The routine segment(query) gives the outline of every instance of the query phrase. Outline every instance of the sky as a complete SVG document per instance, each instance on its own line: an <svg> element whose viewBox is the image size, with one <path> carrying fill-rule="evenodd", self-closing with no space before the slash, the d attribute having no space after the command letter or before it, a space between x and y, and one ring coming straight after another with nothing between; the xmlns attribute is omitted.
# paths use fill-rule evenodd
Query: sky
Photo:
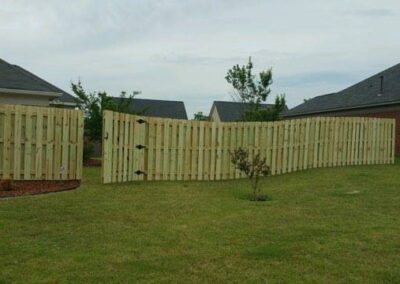
<svg viewBox="0 0 400 284"><path fill-rule="evenodd" d="M175 100L184 100L189 117L199 111L208 114L214 100L232 100L232 88L224 78L228 69L237 64L244 65L251 55L256 73L272 67L273 73L272 93L266 102L273 102L275 95L285 93L289 109L301 103L303 99L340 90L400 62L400 0L334 0L238 1L234 0L174 1L133 0L129 1L40 1L0 0L0 58L10 63L19 65L70 93L70 82L80 79L85 89L92 91L104 91L117 97L121 91L142 91L140 98Z"/></svg>

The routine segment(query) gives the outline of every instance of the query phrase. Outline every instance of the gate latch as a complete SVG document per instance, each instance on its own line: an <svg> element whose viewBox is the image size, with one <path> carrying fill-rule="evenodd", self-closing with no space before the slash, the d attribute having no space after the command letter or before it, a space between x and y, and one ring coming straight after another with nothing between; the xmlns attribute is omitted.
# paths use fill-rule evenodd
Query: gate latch
<svg viewBox="0 0 400 284"><path fill-rule="evenodd" d="M140 150L143 149L147 148L145 147L147 146L139 144L135 146L137 147L136 148Z"/></svg>

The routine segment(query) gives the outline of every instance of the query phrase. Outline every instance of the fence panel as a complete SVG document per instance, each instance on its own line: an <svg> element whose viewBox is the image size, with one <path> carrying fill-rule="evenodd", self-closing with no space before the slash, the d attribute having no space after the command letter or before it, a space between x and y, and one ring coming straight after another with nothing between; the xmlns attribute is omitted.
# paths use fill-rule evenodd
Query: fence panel
<svg viewBox="0 0 400 284"><path fill-rule="evenodd" d="M0 105L0 180L81 180L82 172L83 138L83 116L81 111L75 110L27 106L13 105Z"/></svg>
<svg viewBox="0 0 400 284"><path fill-rule="evenodd" d="M240 178L244 176L231 165L229 152L239 147L248 149L251 157L259 153L266 158L273 175L313 168L352 165L394 163L394 130L395 119L331 117L317 117L274 122L248 122L220 123L201 121L190 121L143 117L105 111L103 127L103 183L143 180L218 180Z"/></svg>

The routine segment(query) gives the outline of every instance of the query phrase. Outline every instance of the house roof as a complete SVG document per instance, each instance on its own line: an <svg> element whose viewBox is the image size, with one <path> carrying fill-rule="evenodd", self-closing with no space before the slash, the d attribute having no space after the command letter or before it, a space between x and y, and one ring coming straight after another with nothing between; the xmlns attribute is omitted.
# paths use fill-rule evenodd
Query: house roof
<svg viewBox="0 0 400 284"><path fill-rule="evenodd" d="M238 121L240 120L242 116L244 111L249 104L240 102L226 101L214 101L211 110L212 113L214 107L215 109L216 107L220 120L223 122L229 122ZM261 104L261 108L266 109L271 108L275 105L271 104ZM285 107L285 112L287 108L288 107Z"/></svg>
<svg viewBox="0 0 400 284"><path fill-rule="evenodd" d="M145 116L167 118L178 119L182 119L186 120L188 119L184 103L181 101L159 100L149 99L144 99L134 98L130 106L130 111L138 113ZM117 97L113 97L113 102L118 103L121 98Z"/></svg>
<svg viewBox="0 0 400 284"><path fill-rule="evenodd" d="M11 64L1 59L0 60L0 88L6 89L31 91L40 92L58 93L59 95L56 100L61 104L66 103L77 103L78 99L68 93L37 76L23 68L19 66Z"/></svg>
<svg viewBox="0 0 400 284"><path fill-rule="evenodd" d="M339 92L318 96L303 103L284 113L285 117L315 113L320 113L341 110L345 110L357 108L363 108L391 104L400 104L400 63L394 66L372 76Z"/></svg>

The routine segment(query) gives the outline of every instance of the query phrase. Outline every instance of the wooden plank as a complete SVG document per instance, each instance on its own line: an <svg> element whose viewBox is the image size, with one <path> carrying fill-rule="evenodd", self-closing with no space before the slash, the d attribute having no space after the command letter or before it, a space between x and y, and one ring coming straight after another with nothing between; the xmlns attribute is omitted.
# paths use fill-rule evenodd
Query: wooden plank
<svg viewBox="0 0 400 284"><path fill-rule="evenodd" d="M313 163L313 168L317 168L319 165L320 146L320 124L321 120L318 116L317 118L315 118L316 127L315 128L314 142L314 146Z"/></svg>
<svg viewBox="0 0 400 284"><path fill-rule="evenodd" d="M282 165L283 143L284 135L283 122L276 122L276 125L278 129L278 134L277 153L276 170L276 174L281 174L282 172Z"/></svg>
<svg viewBox="0 0 400 284"><path fill-rule="evenodd" d="M229 157L228 161L230 166L229 177L231 179L237 178L236 172L237 173L235 166L231 161L231 155L237 148L237 124L236 122L232 122L230 125L231 129L231 133L229 147Z"/></svg>
<svg viewBox="0 0 400 284"><path fill-rule="evenodd" d="M203 174L204 166L204 143L205 135L204 133L205 129L205 125L203 121L201 121L197 124L199 125L198 150L198 163L197 176L197 180L203 180L204 178Z"/></svg>
<svg viewBox="0 0 400 284"><path fill-rule="evenodd" d="M11 111L12 107L5 107L4 110L4 116L3 135L4 139L3 150L3 171L2 178L5 179L10 179L10 178L11 170L10 172L11 165L10 161L11 157L11 127L6 127L11 124Z"/></svg>
<svg viewBox="0 0 400 284"><path fill-rule="evenodd" d="M299 148L300 130L300 126L299 119L295 119L294 122L294 135L293 154L293 171L298 171L299 153Z"/></svg>
<svg viewBox="0 0 400 284"><path fill-rule="evenodd" d="M290 122L288 121L284 121L283 124L283 130L284 134L283 141L283 153L282 158L283 156L282 167L282 173L286 173L289 172L288 165L288 157L289 147L288 149L289 142L289 138Z"/></svg>
<svg viewBox="0 0 400 284"><path fill-rule="evenodd" d="M145 147L140 149L136 148L136 145L139 145L146 146L146 141L145 137L147 130L147 118L141 117L136 117L135 123L138 123L138 128L137 126L138 132L138 137L137 144L135 144L134 149L136 149L139 151L136 151L138 158L138 162L137 166L139 171L144 172L144 174L137 175L137 180L141 181L145 180L147 169L144 167L146 167L145 158L146 151ZM141 120L145 121L142 123L138 122Z"/></svg>
<svg viewBox="0 0 400 284"><path fill-rule="evenodd" d="M77 151L77 114L79 114L75 111L71 111L70 128L70 145L69 164L68 179L73 180L76 178L76 163L77 155L76 157Z"/></svg>
<svg viewBox="0 0 400 284"><path fill-rule="evenodd" d="M295 119L294 121L293 119L288 121L289 133L288 152L288 171L289 173L293 171L294 150L295 146L294 144L295 140Z"/></svg>
<svg viewBox="0 0 400 284"><path fill-rule="evenodd" d="M164 180L168 180L169 176L169 156L170 158L169 151L169 146L170 140L169 142L170 134L170 120L165 118L164 123L163 142L163 162L162 179Z"/></svg>
<svg viewBox="0 0 400 284"><path fill-rule="evenodd" d="M78 113L78 118L77 122L78 126L77 133L77 152L76 173L76 178L77 180L81 180L82 176L83 164L83 153L84 127L84 123L83 112L81 111L77 111Z"/></svg>
<svg viewBox="0 0 400 284"><path fill-rule="evenodd" d="M177 171L178 173L177 178L178 180L182 180L184 177L184 146L185 148L184 141L185 137L184 136L184 123L181 121L179 121L178 126L178 154Z"/></svg>
<svg viewBox="0 0 400 284"><path fill-rule="evenodd" d="M391 142L391 149L392 147L391 156L391 163L394 164L395 162L395 147L396 131L396 121L394 118L392 121L392 128L391 135L392 133Z"/></svg>
<svg viewBox="0 0 400 284"><path fill-rule="evenodd" d="M333 166L334 146L334 118L330 117L328 119L329 130L328 139L328 166L331 167Z"/></svg>
<svg viewBox="0 0 400 284"><path fill-rule="evenodd" d="M46 179L49 180L53 180L53 169L54 165L53 164L54 142L54 137L55 133L54 131L55 127L54 122L55 124L54 117L54 111L53 107L48 109L47 120L47 129L46 140L47 138L46 145ZM30 133L30 142L32 138L31 134Z"/></svg>
<svg viewBox="0 0 400 284"><path fill-rule="evenodd" d="M25 141L24 166L24 180L31 180L32 165L31 161L32 162L31 158L33 154L32 151L32 108L28 108L26 109L25 122Z"/></svg>
<svg viewBox="0 0 400 284"><path fill-rule="evenodd" d="M229 150L229 145L230 127L230 123L225 123L224 126L223 142L222 151L222 175L221 179L225 180L229 178L229 174L230 162L228 150ZM254 151L254 146L253 149Z"/></svg>
<svg viewBox="0 0 400 284"><path fill-rule="evenodd" d="M191 156L191 172L190 179L193 180L197 180L198 176L197 177L198 159L198 144L199 146L198 134L199 126L198 121L193 121L189 123L193 124L192 125L192 138L191 149L192 147Z"/></svg>
<svg viewBox="0 0 400 284"><path fill-rule="evenodd" d="M135 180L136 176L136 170L134 166L134 161L136 153L135 151L136 149L134 142L135 144L135 137L138 133L135 133L135 127L134 122L136 118L137 117L133 115L129 115L128 120L129 127L128 148L128 174L127 181L131 181ZM150 180L153 178L151 173L146 176Z"/></svg>
<svg viewBox="0 0 400 284"><path fill-rule="evenodd" d="M129 139L130 133L129 135L130 126L129 128L130 122L130 120L131 116L127 114L122 114L121 116L124 129L124 134L121 140L122 140L123 145L122 152L122 168L121 181L125 182L129 180L128 177L129 172L128 171L128 164L129 144Z"/></svg>
<svg viewBox="0 0 400 284"><path fill-rule="evenodd" d="M278 126L275 122L273 125L272 123L273 129L273 135L272 154L272 162L271 171L271 175L273 175L277 174L277 167L278 149L278 134L279 134L278 130Z"/></svg>
<svg viewBox="0 0 400 284"><path fill-rule="evenodd" d="M384 143L384 120L382 119L378 121L378 126L379 128L378 133L379 131L378 138L379 136L378 145L378 163L381 164L384 162Z"/></svg>
<svg viewBox="0 0 400 284"><path fill-rule="evenodd" d="M298 170L303 170L304 154L304 138L305 134L304 119L300 119L299 121L298 119L298 127L299 131L298 142Z"/></svg>
<svg viewBox="0 0 400 284"><path fill-rule="evenodd" d="M364 119L365 118L361 117L359 119L359 165L363 165L364 163L364 145L365 147L364 140Z"/></svg>
<svg viewBox="0 0 400 284"><path fill-rule="evenodd" d="M210 150L210 146L211 140L210 142L211 136L211 126L210 122L204 122L204 159L203 178L205 180L210 180L210 156L211 152Z"/></svg>
<svg viewBox="0 0 400 284"><path fill-rule="evenodd" d="M107 110L103 112L103 116L102 149L102 183L108 183L112 182L112 169L113 143L112 145L113 139L113 113Z"/></svg>
<svg viewBox="0 0 400 284"><path fill-rule="evenodd" d="M387 120L385 119L384 118L381 122L382 131L381 150L381 161L383 164L387 164L387 148L388 150L387 139L388 135L387 130Z"/></svg>
<svg viewBox="0 0 400 284"><path fill-rule="evenodd" d="M311 119L309 118L308 117L305 121L305 135L304 140L303 138L305 144L304 147L304 154L303 165L303 169L307 169L308 167L308 161L310 153L309 152L309 140L311 124Z"/></svg>
<svg viewBox="0 0 400 284"><path fill-rule="evenodd" d="M178 120L172 120L171 123L171 138L170 155L171 153L170 160L171 162L169 175L170 177L169 181L170 180L176 180L177 178L177 150L178 146L177 138L177 134Z"/></svg>
<svg viewBox="0 0 400 284"><path fill-rule="evenodd" d="M61 179L65 180L66 179L67 179L68 164L69 160L69 122L70 115L68 110L64 109L63 112L62 136L62 148L61 169L60 167L61 175ZM37 147L37 152L39 148L40 147ZM39 118L38 116L38 120L39 122ZM38 140L38 135L37 138Z"/></svg>
<svg viewBox="0 0 400 284"><path fill-rule="evenodd" d="M156 124L157 122L156 129L155 143L156 147L155 156L156 156L155 161L155 180L159 180L162 178L161 159L162 131L162 120L160 119L156 119Z"/></svg>
<svg viewBox="0 0 400 284"><path fill-rule="evenodd" d="M222 175L222 156L223 130L223 124L219 124L218 126L217 124L217 142L216 149L217 147L216 160L216 175L215 179L218 180L220 180Z"/></svg>
<svg viewBox="0 0 400 284"><path fill-rule="evenodd" d="M16 180L20 180L21 178L21 122L21 117L22 107L20 106L16 106L15 108L14 121L14 144L13 169L13 179Z"/></svg>
<svg viewBox="0 0 400 284"><path fill-rule="evenodd" d="M156 138L156 126L154 122L154 119L149 117L148 119L147 117L148 127L148 145L146 145L148 149L147 160L147 180L153 180L155 179L154 174L155 167L154 158L155 136ZM129 137L133 137L134 133L132 131ZM129 143L133 145L133 141ZM135 147L132 147L132 153L134 148ZM132 173L135 170L131 169Z"/></svg>
<svg viewBox="0 0 400 284"><path fill-rule="evenodd" d="M214 122L212 122L211 125L211 142L210 149L211 153L210 156L210 180L212 180L216 179L216 158L217 152L216 154L217 144L217 124Z"/></svg>
<svg viewBox="0 0 400 284"><path fill-rule="evenodd" d="M329 117L324 117L323 122L324 120L324 134L323 159L323 167L328 167L329 165L329 136L330 132L329 125Z"/></svg>
<svg viewBox="0 0 400 284"><path fill-rule="evenodd" d="M191 156L192 146L191 148L192 142L191 144L192 138L192 126L191 122L187 121L186 123L185 121L185 146L186 144L185 151L185 161L184 172L185 170L184 176L184 180L187 180L191 179L191 160L192 154Z"/></svg>

